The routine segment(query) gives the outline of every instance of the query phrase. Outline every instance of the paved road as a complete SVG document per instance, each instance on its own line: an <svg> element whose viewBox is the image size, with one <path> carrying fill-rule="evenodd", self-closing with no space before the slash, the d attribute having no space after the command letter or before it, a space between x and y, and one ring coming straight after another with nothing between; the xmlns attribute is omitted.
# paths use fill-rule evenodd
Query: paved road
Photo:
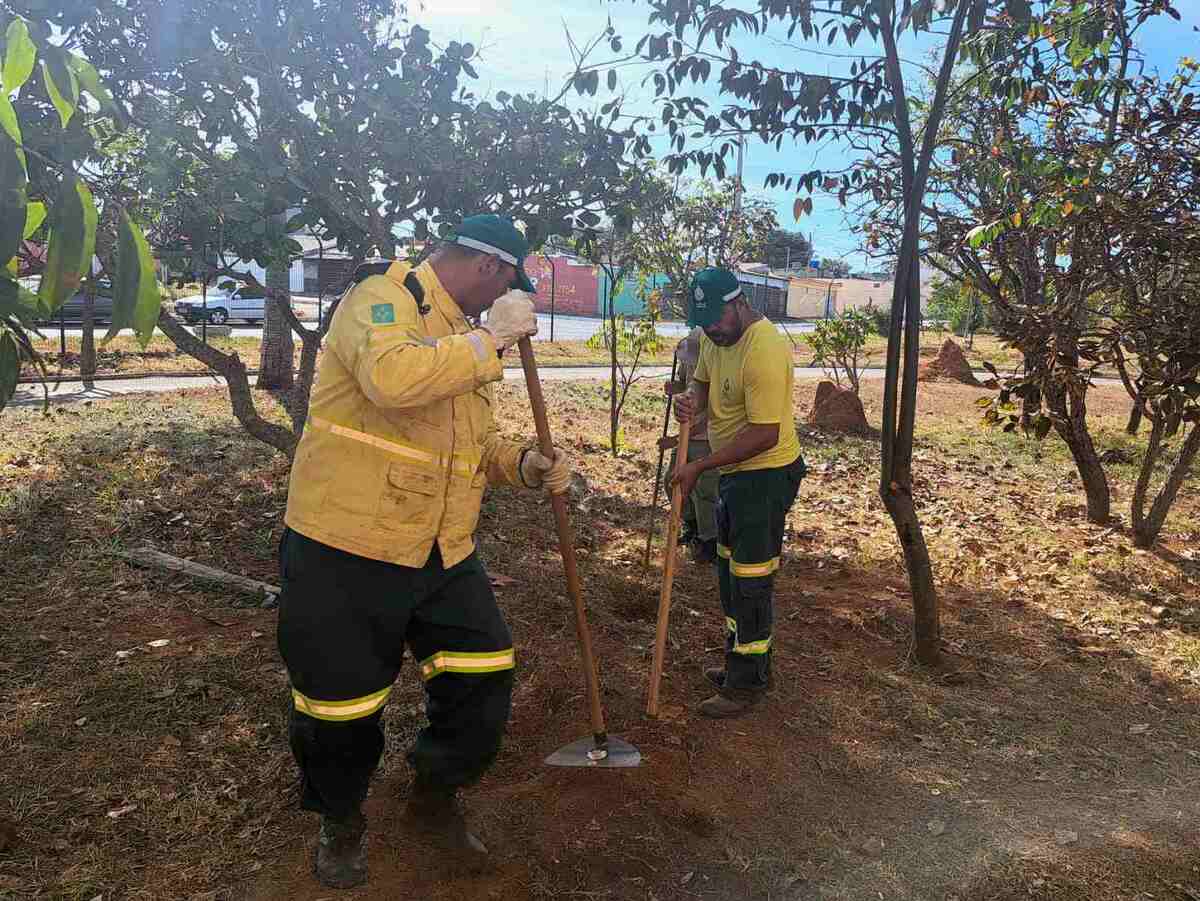
<svg viewBox="0 0 1200 901"><path fill-rule="evenodd" d="M587 341L600 330L602 320L598 318L560 315L555 315L553 332L555 340ZM662 322L657 327L657 331L664 336L682 337L688 330L683 322ZM233 336L261 338L263 328L244 324L230 323ZM549 340L551 333L551 317L547 314L538 314L539 334L535 340ZM815 326L811 323L787 323L786 330L793 334L812 331ZM47 341L57 341L60 333L58 325L48 325L40 328ZM81 337L81 329L68 323L65 331L66 337ZM97 326L98 333L102 335L107 327Z"/></svg>
<svg viewBox="0 0 1200 901"><path fill-rule="evenodd" d="M96 382L93 389L86 391L80 381L63 381L56 386L50 384L50 402L56 404L78 403L137 393L159 393L182 389L221 386L225 380L215 376L188 376L184 377L158 377L134 379L119 379ZM543 367L539 372L544 381L567 380L601 380L609 378L609 371L601 366L583 367ZM11 405L33 405L42 403L43 395L41 386L36 384L19 384ZM651 379L667 379L671 373L669 367L655 366L640 369L641 376ZM825 377L825 371L819 368L795 367L796 378L812 379ZM523 380L523 372L519 367L505 368L505 379L510 380ZM883 369L863 370L862 377L866 379L883 378ZM988 373L978 372L980 379L988 377ZM253 375L249 377L252 384L256 380Z"/></svg>

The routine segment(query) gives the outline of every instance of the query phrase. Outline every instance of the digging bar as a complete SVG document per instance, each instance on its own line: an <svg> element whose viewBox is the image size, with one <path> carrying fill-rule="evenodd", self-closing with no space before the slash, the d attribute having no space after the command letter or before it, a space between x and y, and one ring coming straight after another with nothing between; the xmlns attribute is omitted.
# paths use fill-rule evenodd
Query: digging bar
<svg viewBox="0 0 1200 901"><path fill-rule="evenodd" d="M573 532L568 518L566 495L552 493L551 498L568 588L574 604L577 635L583 664L589 706L592 735L566 745L546 758L545 763L552 766L616 768L635 767L640 764L641 753L629 743L607 734L599 691L598 677L590 630L583 600L576 559ZM530 340L523 337L518 344L536 427L541 453L549 459L553 457L553 445L550 434L543 393Z"/></svg>
<svg viewBox="0 0 1200 901"><path fill-rule="evenodd" d="M665 453L665 449L660 447L657 469L650 510L643 564L643 570L649 570L652 543L655 531L655 521L657 510L659 489L661 482ZM666 400L666 408L662 431L662 439L666 438L668 433L673 395L669 395ZM671 384L675 382L678 360L678 347L673 356L671 378Z"/></svg>
<svg viewBox="0 0 1200 901"><path fill-rule="evenodd" d="M683 501L682 486L676 484L673 489L671 510L664 550L662 583L656 629L656 636L647 701L647 715L654 717L658 716L659 692L664 662L677 547L677 541L681 518ZM691 421L681 423L677 456L677 460L686 462L689 442Z"/></svg>

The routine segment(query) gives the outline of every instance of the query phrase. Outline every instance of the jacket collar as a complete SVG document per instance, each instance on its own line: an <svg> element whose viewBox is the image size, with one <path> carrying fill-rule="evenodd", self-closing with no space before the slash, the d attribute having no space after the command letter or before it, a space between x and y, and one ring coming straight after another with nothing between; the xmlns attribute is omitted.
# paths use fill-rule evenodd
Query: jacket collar
<svg viewBox="0 0 1200 901"><path fill-rule="evenodd" d="M430 263L427 260L414 267L406 263L395 263L389 272L397 283L402 284L409 271L413 272L425 291L424 302L437 310L456 331L461 327L465 330L470 328L470 324L465 315L452 296L441 283Z"/></svg>

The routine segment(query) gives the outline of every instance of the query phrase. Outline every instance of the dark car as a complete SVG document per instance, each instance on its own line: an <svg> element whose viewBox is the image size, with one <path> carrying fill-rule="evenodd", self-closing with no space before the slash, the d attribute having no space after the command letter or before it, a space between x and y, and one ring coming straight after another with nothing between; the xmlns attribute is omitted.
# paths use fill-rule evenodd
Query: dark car
<svg viewBox="0 0 1200 901"><path fill-rule="evenodd" d="M105 279L97 280L94 302L94 322L98 324L102 323L106 324L112 322L113 312L113 291L111 281ZM54 316L43 322L54 323L61 321L73 323L80 323L82 319L85 294L81 290L68 298Z"/></svg>

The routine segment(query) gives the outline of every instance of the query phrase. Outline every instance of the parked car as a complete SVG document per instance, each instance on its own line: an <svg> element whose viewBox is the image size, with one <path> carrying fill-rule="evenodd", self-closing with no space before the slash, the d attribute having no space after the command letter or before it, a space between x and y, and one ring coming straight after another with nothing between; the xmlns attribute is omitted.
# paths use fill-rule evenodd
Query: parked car
<svg viewBox="0 0 1200 901"><path fill-rule="evenodd" d="M261 288L249 286L243 286L231 291L223 291L218 288L208 292L206 309L203 297L196 295L181 299L174 304L175 313L189 323L197 323L204 320L207 312L207 320L210 324L219 325L231 320L243 320L253 323L261 323L265 315L265 294Z"/></svg>
<svg viewBox="0 0 1200 901"><path fill-rule="evenodd" d="M113 315L113 293L111 281L107 279L99 279L97 285L93 308L93 319L95 323L110 323ZM62 321L74 323L81 323L85 296L81 290L67 299L51 319L40 321L51 324ZM37 285L27 285L32 291L37 292Z"/></svg>

